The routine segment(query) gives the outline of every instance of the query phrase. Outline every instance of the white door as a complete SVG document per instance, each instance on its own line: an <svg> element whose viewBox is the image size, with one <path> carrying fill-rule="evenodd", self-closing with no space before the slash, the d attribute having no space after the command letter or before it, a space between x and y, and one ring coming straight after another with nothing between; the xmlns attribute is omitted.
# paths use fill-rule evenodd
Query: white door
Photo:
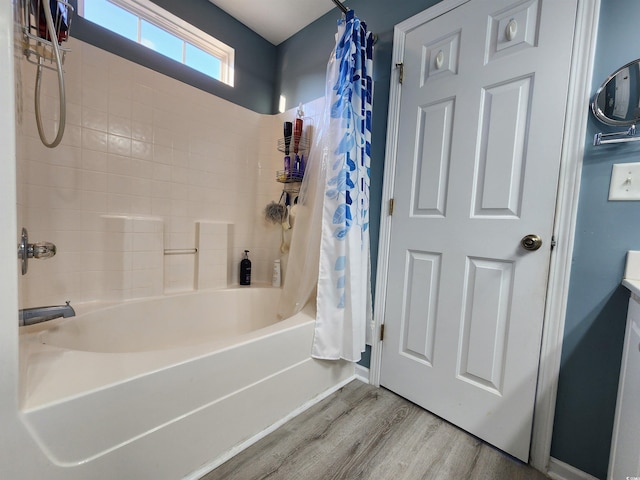
<svg viewBox="0 0 640 480"><path fill-rule="evenodd" d="M528 460L556 195L577 0L472 0L407 32L404 45L404 77L401 90L394 187L395 209L392 220L384 338L380 382L386 387L520 459ZM537 250L526 250L520 242L528 233L540 236L543 245Z"/></svg>

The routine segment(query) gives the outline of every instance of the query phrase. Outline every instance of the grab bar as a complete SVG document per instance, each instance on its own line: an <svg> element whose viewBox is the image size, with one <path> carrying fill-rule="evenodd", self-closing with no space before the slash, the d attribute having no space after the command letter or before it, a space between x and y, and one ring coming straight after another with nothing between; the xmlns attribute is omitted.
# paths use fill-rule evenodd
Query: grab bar
<svg viewBox="0 0 640 480"><path fill-rule="evenodd" d="M197 248L192 248L188 249L165 249L164 251L164 255L180 255L191 254L195 254L199 251L198 250Z"/></svg>

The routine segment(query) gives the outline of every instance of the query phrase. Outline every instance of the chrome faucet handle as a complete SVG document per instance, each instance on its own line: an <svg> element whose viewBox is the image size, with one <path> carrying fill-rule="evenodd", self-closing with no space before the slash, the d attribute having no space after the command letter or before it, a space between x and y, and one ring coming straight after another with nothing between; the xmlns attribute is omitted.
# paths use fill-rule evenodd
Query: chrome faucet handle
<svg viewBox="0 0 640 480"><path fill-rule="evenodd" d="M39 259L50 258L55 256L57 250L55 244L48 242L36 242L38 243L28 244L28 249L27 254L29 258L34 258Z"/></svg>
<svg viewBox="0 0 640 480"><path fill-rule="evenodd" d="M23 227L21 235L21 240L18 246L18 257L21 261L21 269L22 275L26 275L28 268L28 258L45 259L55 256L57 249L53 243L47 242L39 242L30 244L28 241L28 231Z"/></svg>

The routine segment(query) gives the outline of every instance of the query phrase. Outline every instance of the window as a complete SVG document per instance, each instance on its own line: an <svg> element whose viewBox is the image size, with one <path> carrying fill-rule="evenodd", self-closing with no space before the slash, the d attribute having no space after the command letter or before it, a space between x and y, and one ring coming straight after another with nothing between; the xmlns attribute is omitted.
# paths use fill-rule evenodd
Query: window
<svg viewBox="0 0 640 480"><path fill-rule="evenodd" d="M181 63L229 85L233 86L234 49L214 38L147 0L78 0L78 14L86 19Z"/></svg>

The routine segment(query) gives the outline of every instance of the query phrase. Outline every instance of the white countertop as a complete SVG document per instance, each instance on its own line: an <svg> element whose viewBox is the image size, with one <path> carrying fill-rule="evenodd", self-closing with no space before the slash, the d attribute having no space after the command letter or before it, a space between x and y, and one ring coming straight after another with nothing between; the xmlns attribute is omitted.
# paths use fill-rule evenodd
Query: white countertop
<svg viewBox="0 0 640 480"><path fill-rule="evenodd" d="M640 297L640 280L628 279L624 278L626 279L623 279L622 284L623 285L629 289L632 293L638 297Z"/></svg>
<svg viewBox="0 0 640 480"><path fill-rule="evenodd" d="M636 297L640 297L640 251L628 251L627 256L624 278L622 284L630 290Z"/></svg>

